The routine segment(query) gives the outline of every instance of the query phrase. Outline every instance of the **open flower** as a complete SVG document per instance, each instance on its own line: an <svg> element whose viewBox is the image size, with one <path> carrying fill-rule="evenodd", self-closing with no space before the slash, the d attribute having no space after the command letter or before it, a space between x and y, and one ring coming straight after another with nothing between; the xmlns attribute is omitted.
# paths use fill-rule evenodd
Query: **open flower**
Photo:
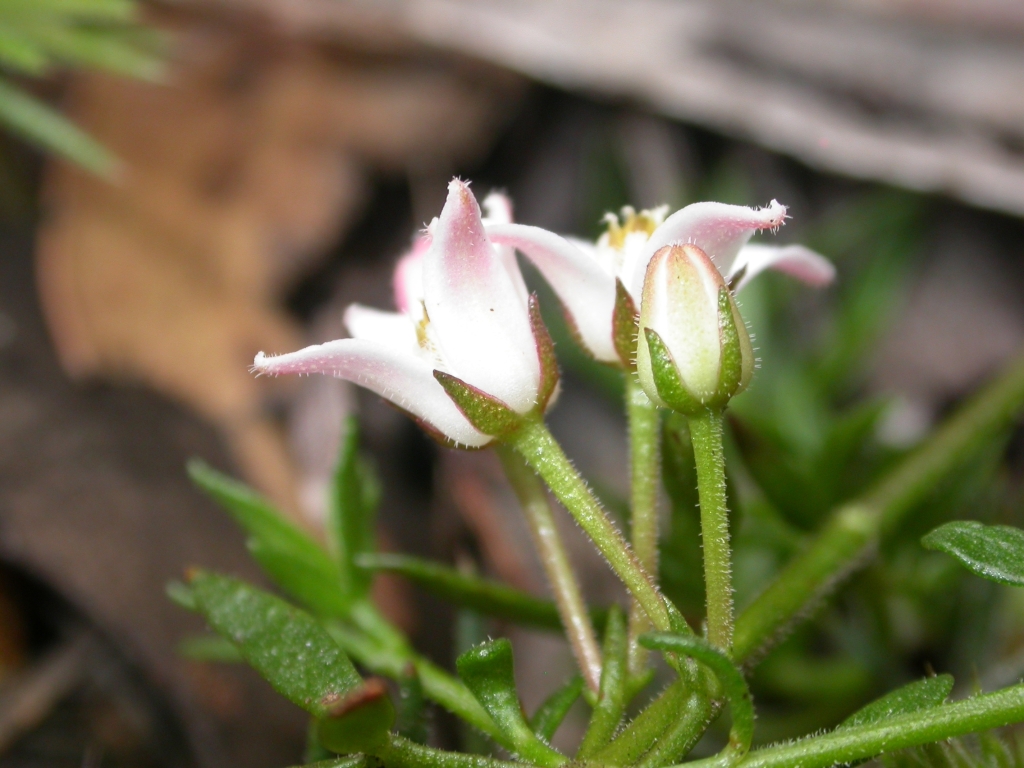
<svg viewBox="0 0 1024 768"><path fill-rule="evenodd" d="M825 285L834 278L834 268L825 258L802 246L748 245L749 240L756 231L779 228L785 220L786 208L773 200L768 207L757 209L712 202L693 203L666 217L667 207L638 212L624 207L621 218L608 214L606 232L594 243L559 236L539 228L510 222L489 224L486 229L491 242L516 248L536 265L559 297L579 339L598 361L620 362L614 339L613 318L616 302L616 281L620 281L635 304L639 305L647 267L655 253L668 244L693 244L709 255L728 285L735 290L744 287L755 275L767 269L781 270L811 285Z"/></svg>
<svg viewBox="0 0 1024 768"><path fill-rule="evenodd" d="M449 381L518 415L547 405L553 388L552 373L542 370L547 341L510 248L494 246L487 239L479 207L467 184L457 180L450 183L448 198L440 216L415 243L412 252L399 262L395 274L395 297L399 313L382 311L355 304L347 308L344 319L352 338L338 340L277 356L256 355L253 370L258 373L324 373L344 378L372 390L413 415L430 430L459 445L478 448L492 439L458 407L439 380ZM509 222L512 215L507 200L493 195L486 203L494 221Z"/></svg>

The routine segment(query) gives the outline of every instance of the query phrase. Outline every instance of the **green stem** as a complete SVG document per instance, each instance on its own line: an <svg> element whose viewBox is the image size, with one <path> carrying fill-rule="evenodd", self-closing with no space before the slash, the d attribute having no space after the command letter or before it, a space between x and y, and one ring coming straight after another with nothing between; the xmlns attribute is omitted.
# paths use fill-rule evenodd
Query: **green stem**
<svg viewBox="0 0 1024 768"><path fill-rule="evenodd" d="M700 508L707 607L707 632L710 643L727 654L731 653L733 638L733 598L729 518L727 506L723 441L723 415L721 411L708 409L688 418L696 465Z"/></svg>
<svg viewBox="0 0 1024 768"><path fill-rule="evenodd" d="M387 768L522 768L523 764L495 759L486 756L446 751L418 744L393 734L386 746L380 752L379 756Z"/></svg>
<svg viewBox="0 0 1024 768"><path fill-rule="evenodd" d="M1016 685L993 693L885 719L869 725L840 729L824 735L752 751L737 765L741 768L826 768L838 764L850 764L885 753L1000 727L1024 720L1024 685ZM703 761L699 761L686 766L700 766Z"/></svg>
<svg viewBox="0 0 1024 768"><path fill-rule="evenodd" d="M587 686L595 693L599 692L602 666L601 656L594 629L577 580L554 520L544 489L534 472L508 446L498 446L497 452L509 480L524 511L572 650Z"/></svg>
<svg viewBox="0 0 1024 768"><path fill-rule="evenodd" d="M656 406L652 403L632 376L626 376L626 403L629 428L631 487L631 542L637 558L649 574L658 574L658 495L660 480L660 415ZM646 667L647 651L637 643L637 636L651 630L651 624L638 601L634 599L631 603L629 617L629 671L631 675L639 675Z"/></svg>
<svg viewBox="0 0 1024 768"><path fill-rule="evenodd" d="M633 596L641 605L656 629L667 632L671 629L668 610L653 580L629 547L585 482L573 466L542 420L531 420L503 438L519 452L540 476L591 539Z"/></svg>
<svg viewBox="0 0 1024 768"><path fill-rule="evenodd" d="M746 660L764 648L767 642L782 633L795 617L805 613L863 560L877 543L880 535L897 527L908 512L928 494L939 480L975 453L1005 427L1024 406L1024 357L1020 357L965 405L916 451L863 497L838 509L805 550L791 561L773 583L741 615L737 623L733 657L738 661Z"/></svg>

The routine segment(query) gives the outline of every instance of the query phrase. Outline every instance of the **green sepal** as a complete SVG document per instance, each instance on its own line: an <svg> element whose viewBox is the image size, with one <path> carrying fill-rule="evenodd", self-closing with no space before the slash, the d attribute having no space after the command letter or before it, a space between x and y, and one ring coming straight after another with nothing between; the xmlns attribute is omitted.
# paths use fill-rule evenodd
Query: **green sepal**
<svg viewBox="0 0 1024 768"><path fill-rule="evenodd" d="M742 350L736 316L733 310L733 302L728 288L723 286L718 291L718 312L720 343L720 365L717 391L708 404L714 407L724 407L734 394L739 390L742 379L743 367Z"/></svg>
<svg viewBox="0 0 1024 768"><path fill-rule="evenodd" d="M357 689L333 706L328 717L318 720L317 737L322 745L337 754L365 753L376 754L389 742L389 732L395 721L395 710L388 694L386 683L380 678L369 678Z"/></svg>
<svg viewBox="0 0 1024 768"><path fill-rule="evenodd" d="M748 753L752 739L754 724L753 704L749 689L743 674L723 652L712 646L705 639L692 635L683 635L667 633L647 633L638 638L639 643L646 648L693 657L711 670L719 680L730 706L732 719L728 749L741 756Z"/></svg>
<svg viewBox="0 0 1024 768"><path fill-rule="evenodd" d="M345 616L351 601L344 588L344 580L340 568L314 540L289 521L266 500L249 487L213 469L199 459L192 459L187 466L192 481L226 509L249 536L247 545L254 558L275 583L313 611L325 616Z"/></svg>
<svg viewBox="0 0 1024 768"><path fill-rule="evenodd" d="M551 694L538 708L530 720L530 726L537 736L547 742L551 740L571 708L580 696L584 688L584 681L581 675L574 675L570 680Z"/></svg>
<svg viewBox="0 0 1024 768"><path fill-rule="evenodd" d="M555 604L495 581L462 573L451 567L404 554L382 553L361 555L356 560L357 566L364 569L394 573L409 579L430 592L459 606L471 609L481 614L506 620L522 625L559 632L563 631L562 621ZM591 619L599 630L607 619L607 610L602 608L591 609Z"/></svg>
<svg viewBox="0 0 1024 768"><path fill-rule="evenodd" d="M534 292L529 299L529 313L531 326L536 344L540 367L540 379L538 393L537 412L543 414L556 390L560 379L560 374L552 338L543 320L537 296Z"/></svg>
<svg viewBox="0 0 1024 768"><path fill-rule="evenodd" d="M540 740L526 722L515 686L512 646L508 639L500 638L473 647L459 656L456 665L459 676L508 739L517 753L523 758L538 765L555 766L566 762L566 758Z"/></svg>
<svg viewBox="0 0 1024 768"><path fill-rule="evenodd" d="M936 528L922 538L921 543L927 549L941 551L953 557L963 566L980 577L1003 584L1014 586L1024 586L1024 530L1015 527L1002 525L987 525L977 521L962 520L947 523Z"/></svg>
<svg viewBox="0 0 1024 768"><path fill-rule="evenodd" d="M636 371L636 348L638 340L639 313L633 299L620 279L616 277L616 293L612 321L613 344L621 362L627 371Z"/></svg>
<svg viewBox="0 0 1024 768"><path fill-rule="evenodd" d="M865 706L850 716L839 725L837 729L854 727L880 723L891 717L942 705L946 700L954 687L954 680L951 675L943 674L910 683L894 690Z"/></svg>
<svg viewBox="0 0 1024 768"><path fill-rule="evenodd" d="M666 405L674 410L687 415L695 415L707 408L687 390L680 376L671 354L658 333L650 328L645 328L644 333L648 345L653 377L659 395Z"/></svg>
<svg viewBox="0 0 1024 768"><path fill-rule="evenodd" d="M376 551L375 518L380 499L380 488L371 466L359 453L359 429L357 419L349 416L345 421L344 433L334 474L326 527L330 551L340 570L346 593L354 600L367 596L372 583L372 573L357 567L355 561L359 555Z"/></svg>
<svg viewBox="0 0 1024 768"><path fill-rule="evenodd" d="M450 374L435 369L433 375L469 422L483 433L494 436L500 436L516 430L523 422L523 417L496 398Z"/></svg>
<svg viewBox="0 0 1024 768"><path fill-rule="evenodd" d="M626 704L626 686L628 675L627 663L628 641L625 618L621 610L614 604L609 612L602 652L603 663L600 684L599 698L593 710L589 724L578 751L577 759L586 759L608 744L619 726Z"/></svg>

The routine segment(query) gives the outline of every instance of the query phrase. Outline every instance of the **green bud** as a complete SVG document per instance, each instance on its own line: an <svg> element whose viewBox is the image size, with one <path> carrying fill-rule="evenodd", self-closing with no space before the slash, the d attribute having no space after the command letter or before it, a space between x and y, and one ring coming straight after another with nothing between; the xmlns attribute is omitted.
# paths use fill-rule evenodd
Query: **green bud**
<svg viewBox="0 0 1024 768"><path fill-rule="evenodd" d="M637 352L637 376L646 394L656 403L691 415L703 408L721 408L750 382L754 366L754 356L748 332L729 289L717 267L701 249L693 245L674 245L661 248L651 260L646 275L642 294Z"/></svg>

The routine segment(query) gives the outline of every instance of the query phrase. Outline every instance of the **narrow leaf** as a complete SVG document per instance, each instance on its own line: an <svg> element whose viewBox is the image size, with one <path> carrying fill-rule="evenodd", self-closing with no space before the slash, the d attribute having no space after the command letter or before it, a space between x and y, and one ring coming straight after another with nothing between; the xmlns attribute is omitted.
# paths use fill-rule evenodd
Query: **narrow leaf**
<svg viewBox="0 0 1024 768"><path fill-rule="evenodd" d="M584 686L583 678L579 675L575 675L564 685L552 693L540 706L530 720L530 727L543 741L550 741L573 705L582 693Z"/></svg>
<svg viewBox="0 0 1024 768"><path fill-rule="evenodd" d="M199 609L213 629L233 642L243 658L281 694L319 719L317 736L324 746L336 753L372 751L386 743L394 718L394 710L383 682L376 678L363 682L349 659L320 623L311 616L276 597L237 580L202 571L194 571L189 578Z"/></svg>
<svg viewBox="0 0 1024 768"><path fill-rule="evenodd" d="M10 84L7 80L0 79L0 121L23 138L48 151L57 153L98 175L109 178L116 176L120 165L111 153L54 109Z"/></svg>
<svg viewBox="0 0 1024 768"><path fill-rule="evenodd" d="M647 648L670 652L693 657L711 669L721 682L730 706L733 721L727 749L740 755L746 754L752 741L754 721L753 704L747 683L742 673L724 653L708 644L706 640L693 635L682 635L666 633L648 633L638 638L640 644Z"/></svg>
<svg viewBox="0 0 1024 768"><path fill-rule="evenodd" d="M199 635L186 638L179 643L178 652L181 656L196 661L226 663L236 663L245 661L237 647L229 640L217 635Z"/></svg>
<svg viewBox="0 0 1024 768"><path fill-rule="evenodd" d="M274 582L316 613L327 616L345 616L350 604L343 587L342 576L338 566L316 542L286 519L268 502L249 487L218 472L199 460L191 460L188 466L189 475L196 484L224 507L249 535L248 546L254 557Z"/></svg>
<svg viewBox="0 0 1024 768"><path fill-rule="evenodd" d="M923 537L921 543L925 548L945 552L953 557L974 574L999 583L1015 586L1024 586L1024 530L1013 527L1000 525L988 525L975 521L954 521L938 527Z"/></svg>
<svg viewBox="0 0 1024 768"><path fill-rule="evenodd" d="M609 613L602 654L603 660L599 697L592 713L591 719L577 755L578 760L588 758L609 743L620 723L626 703L627 661L628 644L625 618L618 606L613 606Z"/></svg>
<svg viewBox="0 0 1024 768"><path fill-rule="evenodd" d="M427 743L428 733L426 714L426 702L422 682L415 665L410 662L406 666L398 680L400 697L396 722L396 731L402 736L416 743L423 744Z"/></svg>
<svg viewBox="0 0 1024 768"><path fill-rule="evenodd" d="M191 573L189 581L199 609L213 629L236 645L245 660L281 694L316 717L328 717L333 707L362 686L362 681L349 659L320 623L308 614L272 595L235 579L198 570Z"/></svg>
<svg viewBox="0 0 1024 768"><path fill-rule="evenodd" d="M954 681L951 675L943 674L910 683L892 691L854 713L840 724L839 729L879 723L891 717L937 706L945 702L953 687Z"/></svg>
<svg viewBox="0 0 1024 768"><path fill-rule="evenodd" d="M360 554L371 553L375 550L375 518L380 496L379 486L369 466L359 454L359 430L356 418L348 418L346 422L344 434L335 471L327 525L330 547L344 579L347 592L354 598L363 597L368 593L372 580L372 574L355 566L356 559Z"/></svg>
<svg viewBox="0 0 1024 768"><path fill-rule="evenodd" d="M566 758L542 742L535 734L525 720L515 686L511 643L505 637L475 646L458 657L457 666L459 676L512 744L515 751L523 758L538 765L556 766L566 762Z"/></svg>
<svg viewBox="0 0 1024 768"><path fill-rule="evenodd" d="M458 605L490 616L541 629L562 631L562 624L555 604L535 597L498 582L464 574L452 568L411 556L396 554L361 555L356 562L362 568L397 573L413 581L427 590ZM595 626L602 627L607 617L607 610L597 609L591 612Z"/></svg>

